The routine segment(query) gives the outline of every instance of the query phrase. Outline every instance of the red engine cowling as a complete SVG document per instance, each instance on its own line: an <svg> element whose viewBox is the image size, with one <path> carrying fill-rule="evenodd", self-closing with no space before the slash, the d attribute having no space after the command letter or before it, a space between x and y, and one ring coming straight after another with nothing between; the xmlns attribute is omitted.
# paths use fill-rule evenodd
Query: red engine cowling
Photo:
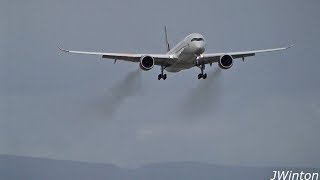
<svg viewBox="0 0 320 180"><path fill-rule="evenodd" d="M140 62L139 65L142 70L146 71L151 70L154 66L154 58L150 56L143 56L140 58Z"/></svg>
<svg viewBox="0 0 320 180"><path fill-rule="evenodd" d="M218 63L220 68L224 69L228 69L232 67L233 63L233 59L232 56L228 55L225 55L221 56L219 61Z"/></svg>

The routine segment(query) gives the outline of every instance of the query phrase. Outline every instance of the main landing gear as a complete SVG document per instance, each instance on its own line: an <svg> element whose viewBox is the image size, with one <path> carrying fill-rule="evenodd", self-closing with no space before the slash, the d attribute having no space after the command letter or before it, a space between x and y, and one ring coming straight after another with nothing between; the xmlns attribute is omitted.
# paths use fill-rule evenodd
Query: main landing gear
<svg viewBox="0 0 320 180"><path fill-rule="evenodd" d="M163 73L164 69L163 65L162 67L161 65L161 74L158 75L158 80L159 80L161 79L166 80L167 76L168 75Z"/></svg>
<svg viewBox="0 0 320 180"><path fill-rule="evenodd" d="M206 79L207 78L207 74L202 72L205 70L203 69L205 69L205 65L203 64L198 67L201 69L201 73L198 74L198 79L202 79L200 78Z"/></svg>

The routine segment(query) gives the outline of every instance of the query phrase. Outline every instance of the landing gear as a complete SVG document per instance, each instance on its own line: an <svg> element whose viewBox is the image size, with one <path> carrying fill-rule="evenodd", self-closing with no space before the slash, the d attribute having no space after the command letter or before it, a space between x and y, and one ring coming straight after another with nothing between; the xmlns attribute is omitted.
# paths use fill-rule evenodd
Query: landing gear
<svg viewBox="0 0 320 180"><path fill-rule="evenodd" d="M205 72L204 74L200 73L199 75L198 73L198 79L202 79L200 78L206 79L207 78L207 74Z"/></svg>
<svg viewBox="0 0 320 180"><path fill-rule="evenodd" d="M164 69L164 66L161 66L161 74L158 75L158 80L162 79L165 80L166 80L167 76L168 75L163 73Z"/></svg>
<svg viewBox="0 0 320 180"><path fill-rule="evenodd" d="M165 80L166 80L167 76L166 74L159 74L158 76L158 80L162 79Z"/></svg>
<svg viewBox="0 0 320 180"><path fill-rule="evenodd" d="M205 70L203 69L205 69L205 65L203 64L198 67L201 69L201 73L198 74L198 79L202 79L200 78L206 79L207 78L207 74L202 72Z"/></svg>

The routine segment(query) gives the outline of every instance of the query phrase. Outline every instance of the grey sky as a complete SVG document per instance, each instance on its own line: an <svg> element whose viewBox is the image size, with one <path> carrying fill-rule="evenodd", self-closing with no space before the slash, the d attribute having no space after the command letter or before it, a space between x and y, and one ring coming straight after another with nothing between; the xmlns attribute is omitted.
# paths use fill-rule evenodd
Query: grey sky
<svg viewBox="0 0 320 180"><path fill-rule="evenodd" d="M319 153L320 149L320 87L319 70L320 62L317 57L320 42L319 1L278 0L260 1L251 0L239 1L212 0L196 1L107 1L103 0L87 1L55 1L31 0L22 2L12 1L2 1L0 8L1 27L0 32L0 154L7 154L87 161L115 163L126 166L134 166L150 162L169 161L199 161L220 164L273 165L303 165L320 167ZM218 77L201 81L197 80L198 68L176 74L169 74L166 81L157 81L158 68L130 76L136 72L138 64L119 62L114 65L113 61L103 60L96 56L86 56L65 54L57 51L56 44L70 49L118 52L160 53L165 51L163 32L163 25L168 25L170 43L173 45L190 33L195 32L203 33L207 41L207 52L219 52L278 47L294 42L296 46L288 51L261 55L249 59L244 63L238 60L231 69L220 73ZM216 65L207 69L208 73L215 74ZM139 85L127 82L129 77ZM186 119L186 112L192 112ZM109 103L116 103L113 107Z"/></svg>

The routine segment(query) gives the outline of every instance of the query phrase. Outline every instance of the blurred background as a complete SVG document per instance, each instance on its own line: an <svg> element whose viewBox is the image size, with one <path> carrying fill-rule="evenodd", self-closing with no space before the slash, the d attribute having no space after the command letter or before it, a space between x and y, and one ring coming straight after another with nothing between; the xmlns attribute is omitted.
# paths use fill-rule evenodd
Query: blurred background
<svg viewBox="0 0 320 180"><path fill-rule="evenodd" d="M135 167L154 162L190 161L223 165L270 166L297 166L320 167L319 153L320 149L320 87L319 70L320 62L318 57L320 37L319 1L277 0L262 1L248 0L243 1L229 0L178 1L122 0L67 1L63 0L50 1L45 0L13 1L3 0L0 4L0 154L91 162L111 163L124 167ZM231 69L224 71L217 71L217 64L207 68L208 79L199 81L196 77L200 70L196 68L175 74L169 74L166 81L156 80L161 68L157 67L147 72L138 71L138 64L102 59L97 56L75 55L63 53L58 50L57 45L68 49L94 51L144 53L164 53L166 49L163 30L165 24L168 28L169 40L172 46L194 31L203 34L207 42L206 52L211 53L282 47L294 43L295 47L286 51L263 54L237 61Z"/></svg>

